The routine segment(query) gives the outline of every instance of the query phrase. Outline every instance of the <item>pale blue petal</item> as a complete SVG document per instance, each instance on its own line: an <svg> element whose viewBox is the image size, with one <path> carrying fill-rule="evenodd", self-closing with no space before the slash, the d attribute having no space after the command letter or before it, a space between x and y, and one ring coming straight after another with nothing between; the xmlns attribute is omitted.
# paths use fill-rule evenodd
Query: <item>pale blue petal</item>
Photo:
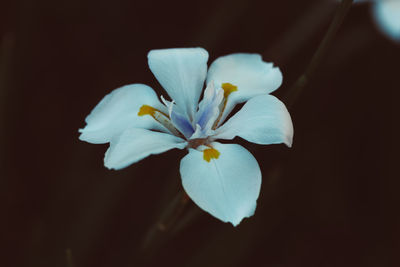
<svg viewBox="0 0 400 267"><path fill-rule="evenodd" d="M272 144L285 143L289 148L292 144L293 134L293 124L289 112L283 103L274 96L266 94L264 95L257 96L251 99L235 114L226 122L216 130L214 138L221 139L232 139L236 136L240 136L248 141L259 144Z"/></svg>
<svg viewBox="0 0 400 267"><path fill-rule="evenodd" d="M159 131L167 131L164 127L150 116L137 116L141 106L145 104L156 108L164 112L167 112L165 106L161 104L152 88L146 85L140 84L132 84L114 90L102 99L85 119L87 125L82 129L78 130L81 134L79 138L81 140L96 144L109 142L114 136L120 134L126 129L132 127L161 130Z"/></svg>
<svg viewBox="0 0 400 267"><path fill-rule="evenodd" d="M189 139L191 140L194 139L202 139L206 138L212 134L208 134L202 130L201 126L198 124L196 124L195 131Z"/></svg>
<svg viewBox="0 0 400 267"><path fill-rule="evenodd" d="M171 105L170 116L171 120L175 127L187 138L188 138L194 133L194 129L192 125L188 120L187 117L178 112L175 108L174 104Z"/></svg>
<svg viewBox="0 0 400 267"><path fill-rule="evenodd" d="M176 105L174 101L170 101L166 100L162 95L161 98L163 102L168 109L168 113L172 123L177 130L187 138L189 138L194 132L194 128L191 123L188 119L187 116L184 115L182 110Z"/></svg>
<svg viewBox="0 0 400 267"><path fill-rule="evenodd" d="M167 92L169 95L184 112L184 115L191 119L193 119L204 83L206 77L207 71L208 52L202 48L179 48L175 49L163 49L150 51L148 55L148 63L151 70L157 79Z"/></svg>
<svg viewBox="0 0 400 267"><path fill-rule="evenodd" d="M225 118L237 103L242 103L257 95L270 93L277 89L282 83L282 74L279 68L273 66L273 63L264 62L260 54L254 54L238 53L217 58L210 66L207 77L207 82L214 81L216 88L220 88L223 83L229 83L236 86L238 90L230 95L223 115L220 121L222 123Z"/></svg>
<svg viewBox="0 0 400 267"><path fill-rule="evenodd" d="M207 77L207 83L213 80L217 88L221 87L222 83L230 83L238 87L238 91L235 93L237 98L243 101L245 101L254 96L260 94L270 93L277 89L282 84L282 74L278 68L273 66L273 63L264 62L260 54L254 54L239 53L218 57L210 66Z"/></svg>
<svg viewBox="0 0 400 267"><path fill-rule="evenodd" d="M220 220L231 223L235 226L239 224L243 218L253 216L256 206L256 202L260 192L261 182L261 172L258 163L251 153L241 146L236 144L221 144L216 142L211 145L220 152L219 157L208 162L203 159L203 152L195 149L189 149L189 154L184 157L181 161L180 170L183 186L185 190L192 200L201 208Z"/></svg>
<svg viewBox="0 0 400 267"><path fill-rule="evenodd" d="M180 138L170 134L152 131L144 129L134 128L127 129L120 135L112 139L109 147L105 155L104 164L107 168L116 170L124 168L152 154L158 154L169 150L175 148L183 149L186 145L186 141Z"/></svg>
<svg viewBox="0 0 400 267"><path fill-rule="evenodd" d="M395 41L400 42L400 1L390 0L382 1L375 1L373 9L373 14L377 23L377 24L382 31L384 33Z"/></svg>

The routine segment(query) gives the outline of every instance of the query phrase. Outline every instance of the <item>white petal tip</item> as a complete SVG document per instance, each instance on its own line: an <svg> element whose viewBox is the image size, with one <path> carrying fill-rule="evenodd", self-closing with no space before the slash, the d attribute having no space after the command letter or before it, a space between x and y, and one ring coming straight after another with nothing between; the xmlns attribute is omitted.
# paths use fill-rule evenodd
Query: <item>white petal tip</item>
<svg viewBox="0 0 400 267"><path fill-rule="evenodd" d="M231 223L233 227L237 227L240 223L241 222L237 223L229 222Z"/></svg>
<svg viewBox="0 0 400 267"><path fill-rule="evenodd" d="M252 217L255 213L256 205L254 205L254 207L248 214L248 215L241 217L234 219L236 220L232 220L226 221L230 223L235 227L237 227L244 219Z"/></svg>
<svg viewBox="0 0 400 267"><path fill-rule="evenodd" d="M148 58L150 58L155 54L165 53L172 52L172 53L188 51L193 52L199 52L203 54L208 57L208 51L203 48L199 47L195 47L191 48L174 48L158 49L154 49L149 51L147 55Z"/></svg>
<svg viewBox="0 0 400 267"><path fill-rule="evenodd" d="M104 160L104 164L105 168L107 168L109 170L119 170L125 167L118 167L114 164L111 162L105 157Z"/></svg>
<svg viewBox="0 0 400 267"><path fill-rule="evenodd" d="M86 139L85 128L87 127L78 129L78 133L80 133L78 139L79 137L79 140L83 141L87 141L88 143L87 137Z"/></svg>
<svg viewBox="0 0 400 267"><path fill-rule="evenodd" d="M112 171L117 171L121 169L122 168L116 168L104 166L109 170Z"/></svg>
<svg viewBox="0 0 400 267"><path fill-rule="evenodd" d="M285 145L290 148L292 148L292 144L293 144L292 140L286 140Z"/></svg>
<svg viewBox="0 0 400 267"><path fill-rule="evenodd" d="M81 132L80 130L80 134L78 138L79 140L93 144L103 144L108 142L103 140L97 136L92 135L91 132L84 131L84 129L83 128Z"/></svg>
<svg viewBox="0 0 400 267"><path fill-rule="evenodd" d="M229 223L231 223L233 227L237 227L243 220L245 218L242 218L242 219L234 221L229 221Z"/></svg>
<svg viewBox="0 0 400 267"><path fill-rule="evenodd" d="M84 129L80 129L79 132L80 134L78 138L79 138L79 140L83 141L91 143L90 142L90 140L87 136L83 130Z"/></svg>

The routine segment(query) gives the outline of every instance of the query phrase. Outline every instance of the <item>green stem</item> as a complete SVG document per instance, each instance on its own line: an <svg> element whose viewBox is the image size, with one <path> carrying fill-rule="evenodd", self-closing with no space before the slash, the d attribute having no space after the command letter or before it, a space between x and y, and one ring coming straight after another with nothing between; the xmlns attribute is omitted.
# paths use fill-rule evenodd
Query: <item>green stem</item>
<svg viewBox="0 0 400 267"><path fill-rule="evenodd" d="M287 106L291 107L309 81L312 77L315 71L320 64L330 46L331 43L349 10L354 0L342 0L329 27L329 28L311 60L305 71L298 79L295 83L290 89L287 95Z"/></svg>

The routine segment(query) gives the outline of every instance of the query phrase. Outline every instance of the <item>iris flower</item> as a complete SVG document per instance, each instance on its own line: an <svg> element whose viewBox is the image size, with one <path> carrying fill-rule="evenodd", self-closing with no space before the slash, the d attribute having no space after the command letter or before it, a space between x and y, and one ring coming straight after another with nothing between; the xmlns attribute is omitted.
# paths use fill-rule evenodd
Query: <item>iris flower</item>
<svg viewBox="0 0 400 267"><path fill-rule="evenodd" d="M187 149L189 153L180 160L180 171L183 187L190 198L201 208L222 221L238 225L243 218L253 216L261 184L261 173L259 165L253 155L243 147L237 144L219 143L216 139L229 140L240 137L250 142L263 145L283 143L290 147L292 145L293 129L291 118L284 104L275 97L269 94L282 84L282 75L280 70L271 63L264 62L259 54L233 54L221 57L215 60L207 71L208 52L201 48L155 49L148 53L148 62L150 69L169 96L172 101L167 100L161 96L161 102L153 89L143 84L132 84L116 89L102 99L86 118L86 125L81 131L80 139L95 144L110 143L109 147L105 154L104 164L107 168L118 170L126 167L152 154L158 154L173 149ZM241 103L245 103L237 113L229 116L235 106ZM205 81L206 85L202 100L199 102Z"/></svg>

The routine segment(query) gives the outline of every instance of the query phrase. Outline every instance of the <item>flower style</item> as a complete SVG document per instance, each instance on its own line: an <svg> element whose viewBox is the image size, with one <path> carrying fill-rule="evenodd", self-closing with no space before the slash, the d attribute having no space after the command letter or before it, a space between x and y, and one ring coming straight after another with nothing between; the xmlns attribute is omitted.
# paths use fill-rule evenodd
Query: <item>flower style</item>
<svg viewBox="0 0 400 267"><path fill-rule="evenodd" d="M218 58L211 64L207 74L208 52L202 48L155 49L148 53L148 62L150 69L171 98L171 102L161 97L162 104L151 87L141 84L131 84L117 89L105 96L86 118L87 125L81 131L80 139L94 144L111 143L104 157L104 165L110 169L122 169L152 154L158 154L176 148L181 149L188 148L188 154L181 160L180 171L183 187L191 199L201 208L222 221L238 225L244 217L251 217L254 213L261 186L261 173L258 163L251 153L238 144L223 144L215 141L219 139L231 140L237 136L257 144L274 144L283 143L290 147L292 143L293 129L291 118L284 104L275 97L269 94L282 84L282 75L280 70L271 63L264 62L259 54L232 54ZM230 113L236 105L245 102L244 106L235 114L227 119ZM198 103L205 81L207 85L202 100Z"/></svg>

